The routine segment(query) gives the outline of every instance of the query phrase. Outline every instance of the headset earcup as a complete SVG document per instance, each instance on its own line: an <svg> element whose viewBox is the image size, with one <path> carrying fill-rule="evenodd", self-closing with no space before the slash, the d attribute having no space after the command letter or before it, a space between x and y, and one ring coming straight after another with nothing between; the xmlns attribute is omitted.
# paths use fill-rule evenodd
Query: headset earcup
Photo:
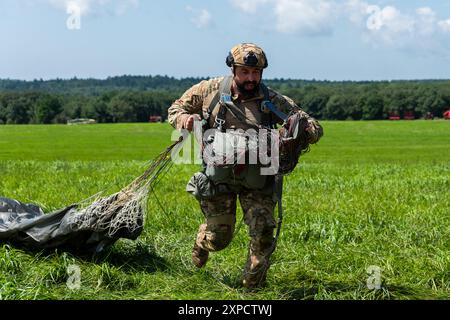
<svg viewBox="0 0 450 320"><path fill-rule="evenodd" d="M263 67L263 68L267 68L268 67L268 63L267 58L264 52L263 52L265 63Z"/></svg>
<svg viewBox="0 0 450 320"><path fill-rule="evenodd" d="M231 52L230 51L226 59L226 64L228 67L232 67L234 62L234 59Z"/></svg>

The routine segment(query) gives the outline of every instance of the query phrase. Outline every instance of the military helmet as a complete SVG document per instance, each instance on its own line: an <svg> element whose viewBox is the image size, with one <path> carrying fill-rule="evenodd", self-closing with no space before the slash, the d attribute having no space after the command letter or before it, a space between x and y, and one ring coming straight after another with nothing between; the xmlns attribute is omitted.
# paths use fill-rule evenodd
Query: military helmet
<svg viewBox="0 0 450 320"><path fill-rule="evenodd" d="M228 55L226 59L226 63L228 67L239 66L243 66L254 67L262 69L267 68L268 64L266 56L263 50L258 46L254 44L250 43L243 43L237 45L232 48Z"/></svg>

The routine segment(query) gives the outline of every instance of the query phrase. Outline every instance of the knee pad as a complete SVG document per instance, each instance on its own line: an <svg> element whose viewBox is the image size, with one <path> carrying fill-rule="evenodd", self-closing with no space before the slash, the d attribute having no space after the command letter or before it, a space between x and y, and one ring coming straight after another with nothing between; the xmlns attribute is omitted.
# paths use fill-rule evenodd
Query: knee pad
<svg viewBox="0 0 450 320"><path fill-rule="evenodd" d="M206 247L211 251L219 251L223 249L228 246L231 241L234 233L235 215L220 215L218 216L208 217L206 223L204 231L204 240L203 238L204 247Z"/></svg>
<svg viewBox="0 0 450 320"><path fill-rule="evenodd" d="M213 252L214 251L219 251L225 249L230 243L233 237L233 231L231 226L229 225L218 225L214 227L214 230L212 230L208 233L207 237L210 243L212 248L214 248Z"/></svg>

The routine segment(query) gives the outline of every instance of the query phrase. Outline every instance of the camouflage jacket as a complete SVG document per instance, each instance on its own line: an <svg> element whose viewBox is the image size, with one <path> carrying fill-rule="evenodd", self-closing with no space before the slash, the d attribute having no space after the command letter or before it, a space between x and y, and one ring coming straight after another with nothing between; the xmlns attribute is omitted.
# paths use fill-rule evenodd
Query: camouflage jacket
<svg viewBox="0 0 450 320"><path fill-rule="evenodd" d="M179 99L174 102L168 110L168 121L175 129L183 129L187 118L192 114L198 114L203 119L210 105L212 100L219 89L219 86L224 77L220 77L202 81L189 89ZM287 114L292 111L296 111L305 114L313 128L309 134L309 143L315 143L319 140L323 133L322 128L318 121L311 117L306 113L290 98L268 88L269 92L269 98L274 105L281 111ZM261 87L259 93L253 98L246 100L241 99L236 93L232 97L233 103L244 112L247 118L253 122L261 123L262 117L262 112L260 106L264 96ZM233 116L231 112L227 112L225 120L225 129L249 129L251 125L240 120ZM212 111L209 121L210 126L213 127L214 121L219 110L219 103Z"/></svg>

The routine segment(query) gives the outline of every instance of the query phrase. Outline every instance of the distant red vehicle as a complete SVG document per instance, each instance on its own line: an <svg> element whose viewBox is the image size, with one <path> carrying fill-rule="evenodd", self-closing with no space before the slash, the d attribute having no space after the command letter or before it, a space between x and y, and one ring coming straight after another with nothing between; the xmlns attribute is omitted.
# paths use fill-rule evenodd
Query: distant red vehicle
<svg viewBox="0 0 450 320"><path fill-rule="evenodd" d="M403 119L404 118L406 120L414 120L415 118L414 112L410 111L405 111Z"/></svg>
<svg viewBox="0 0 450 320"><path fill-rule="evenodd" d="M400 120L400 114L399 116L398 112L389 112L389 120Z"/></svg>
<svg viewBox="0 0 450 320"><path fill-rule="evenodd" d="M444 112L443 117L444 115L444 119L449 120L450 120L450 110L446 110L448 111Z"/></svg>
<svg viewBox="0 0 450 320"><path fill-rule="evenodd" d="M156 122L162 122L162 117L160 116L150 116L149 118L149 122L155 123Z"/></svg>

